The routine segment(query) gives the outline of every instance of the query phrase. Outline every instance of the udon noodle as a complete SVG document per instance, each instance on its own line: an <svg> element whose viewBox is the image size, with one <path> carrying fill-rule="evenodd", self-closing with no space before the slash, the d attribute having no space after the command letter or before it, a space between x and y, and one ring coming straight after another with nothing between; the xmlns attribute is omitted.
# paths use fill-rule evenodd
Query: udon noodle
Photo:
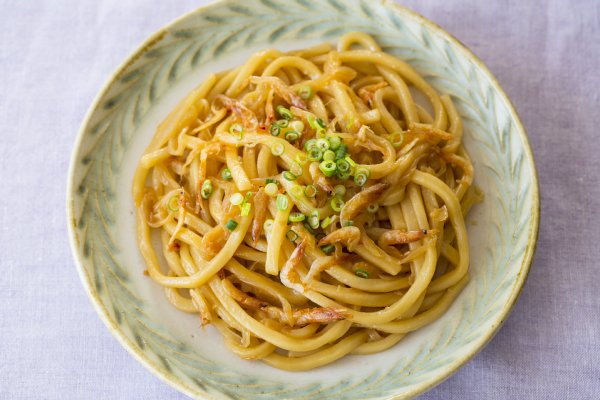
<svg viewBox="0 0 600 400"><path fill-rule="evenodd" d="M481 194L473 185L473 166L461 142L463 125L450 97L438 94L410 65L382 51L373 38L360 32L343 35L335 49L329 43L286 53L275 50L260 51L239 67L210 76L177 105L160 126L138 165L133 184L139 247L147 266L146 273L164 289L168 300L179 310L199 315L201 323L218 328L230 350L244 359L259 359L272 366L288 370L307 370L330 363L348 354L366 355L392 347L406 335L438 319L449 307L468 281L469 249L464 217Z"/></svg>

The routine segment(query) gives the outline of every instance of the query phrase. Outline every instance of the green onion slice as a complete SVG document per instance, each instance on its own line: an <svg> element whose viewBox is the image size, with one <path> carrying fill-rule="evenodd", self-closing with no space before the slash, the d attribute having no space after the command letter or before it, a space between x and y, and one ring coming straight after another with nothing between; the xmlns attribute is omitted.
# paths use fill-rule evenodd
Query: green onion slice
<svg viewBox="0 0 600 400"><path fill-rule="evenodd" d="M298 132L293 131L289 131L285 133L285 139L289 142L293 142L299 139L300 136Z"/></svg>
<svg viewBox="0 0 600 400"><path fill-rule="evenodd" d="M316 144L317 148L323 152L324 152L329 149L329 143L326 139L320 138L322 139L317 139Z"/></svg>
<svg viewBox="0 0 600 400"><path fill-rule="evenodd" d="M290 171L297 177L301 176L303 173L303 169L302 165L299 162L293 161L290 167Z"/></svg>
<svg viewBox="0 0 600 400"><path fill-rule="evenodd" d="M292 230L291 229L287 231L286 235L286 239L290 241L291 242L295 242L298 238L298 234Z"/></svg>
<svg viewBox="0 0 600 400"><path fill-rule="evenodd" d="M208 199L212 193L213 191L213 189L212 182L208 179L204 181L201 188L201 197L204 199Z"/></svg>
<svg viewBox="0 0 600 400"><path fill-rule="evenodd" d="M329 142L331 151L332 150L336 150L340 147L341 143L342 145L340 137L336 136L329 136L327 138Z"/></svg>
<svg viewBox="0 0 600 400"><path fill-rule="evenodd" d="M290 214L288 219L289 219L290 222L300 222L305 220L306 218L307 217L303 214L299 212L294 212Z"/></svg>
<svg viewBox="0 0 600 400"><path fill-rule="evenodd" d="M307 100L311 98L313 94L313 91L311 87L309 86L300 86L302 87L298 88L298 94L302 99Z"/></svg>
<svg viewBox="0 0 600 400"><path fill-rule="evenodd" d="M303 192L303 190L301 186L299 185L295 185L290 188L289 193L295 198L299 198L302 196Z"/></svg>
<svg viewBox="0 0 600 400"><path fill-rule="evenodd" d="M343 180L347 180L351 175L350 171L344 172L338 170L338 174L337 175L338 179Z"/></svg>
<svg viewBox="0 0 600 400"><path fill-rule="evenodd" d="M321 250L326 254L328 255L332 253L335 249L335 247L333 244L329 244L327 245L321 246Z"/></svg>
<svg viewBox="0 0 600 400"><path fill-rule="evenodd" d="M305 196L309 198L313 198L315 197L317 193L317 189L314 185L310 184L305 187L304 192Z"/></svg>
<svg viewBox="0 0 600 400"><path fill-rule="evenodd" d="M222 172L221 173L221 177L225 180L230 181L228 180L232 180L232 176L231 172L229 168L224 168Z"/></svg>
<svg viewBox="0 0 600 400"><path fill-rule="evenodd" d="M344 196L346 193L346 187L343 185L335 185L333 189L334 189L334 193L338 196ZM339 170L339 165L338 168Z"/></svg>
<svg viewBox="0 0 600 400"><path fill-rule="evenodd" d="M336 159L343 159L346 157L348 150L348 146L345 144L340 144L336 151Z"/></svg>
<svg viewBox="0 0 600 400"><path fill-rule="evenodd" d="M323 160L332 161L336 160L335 159L335 153L331 150L326 150L323 154Z"/></svg>
<svg viewBox="0 0 600 400"><path fill-rule="evenodd" d="M323 152L317 148L316 147L311 149L310 149L308 153L308 160L311 161L320 161L322 160Z"/></svg>
<svg viewBox="0 0 600 400"><path fill-rule="evenodd" d="M238 224L235 220L231 219L229 219L225 226L229 231L234 231L238 225Z"/></svg>
<svg viewBox="0 0 600 400"><path fill-rule="evenodd" d="M333 221L331 217L327 217L322 221L321 222L321 227L324 229L328 227Z"/></svg>
<svg viewBox="0 0 600 400"><path fill-rule="evenodd" d="M287 196L283 194L279 194L277 197L276 203L278 210L283 211L285 211L287 208L289 204L289 200Z"/></svg>
<svg viewBox="0 0 600 400"><path fill-rule="evenodd" d="M273 136L279 136L281 131L281 127L278 124L274 123L273 123L270 128L270 134Z"/></svg>
<svg viewBox="0 0 600 400"><path fill-rule="evenodd" d="M357 185L362 186L364 186L368 180L370 174L368 169L364 168L360 168L358 169L357 169L354 175L354 181Z"/></svg>
<svg viewBox="0 0 600 400"><path fill-rule="evenodd" d="M336 162L329 160L325 160L327 161L322 161L319 165L320 170L321 170L326 177L331 177L336 174L337 168Z"/></svg>
<svg viewBox="0 0 600 400"><path fill-rule="evenodd" d="M331 198L330 204L331 208L336 212L340 212L344 205L344 202L342 198L337 196L332 199Z"/></svg>
<svg viewBox="0 0 600 400"><path fill-rule="evenodd" d="M279 121L278 119L276 123L282 128L285 128L289 126L289 121L286 119L280 119Z"/></svg>
<svg viewBox="0 0 600 400"><path fill-rule="evenodd" d="M246 203L241 206L241 216L248 216L250 212L251 208L251 203Z"/></svg>
<svg viewBox="0 0 600 400"><path fill-rule="evenodd" d="M297 176L292 173L293 172L288 171L284 171L282 175L284 179L285 179L289 181L293 181L297 179Z"/></svg>
<svg viewBox="0 0 600 400"><path fill-rule="evenodd" d="M358 269L355 271L355 275L359 277L367 279L369 278L369 272L363 269Z"/></svg>
<svg viewBox="0 0 600 400"><path fill-rule="evenodd" d="M308 218L308 222L309 226L313 229L315 229L319 228L320 222L320 214L318 210L314 210L310 215Z"/></svg>
<svg viewBox="0 0 600 400"><path fill-rule="evenodd" d="M284 144L280 143L276 143L271 146L271 151L274 156L280 156L284 153L285 149L285 148Z"/></svg>
<svg viewBox="0 0 600 400"><path fill-rule="evenodd" d="M238 123L234 123L236 124L232 124L229 129L230 133L235 136L237 140L242 140L243 138L244 129L242 125Z"/></svg>
<svg viewBox="0 0 600 400"><path fill-rule="evenodd" d="M304 148L306 151L310 151L312 148L316 146L317 139L310 139L304 144Z"/></svg>
<svg viewBox="0 0 600 400"><path fill-rule="evenodd" d="M282 118L287 119L285 120L290 120L293 118L293 114L290 111L290 110L285 107L281 105L280 105L278 106L277 106L276 110Z"/></svg>

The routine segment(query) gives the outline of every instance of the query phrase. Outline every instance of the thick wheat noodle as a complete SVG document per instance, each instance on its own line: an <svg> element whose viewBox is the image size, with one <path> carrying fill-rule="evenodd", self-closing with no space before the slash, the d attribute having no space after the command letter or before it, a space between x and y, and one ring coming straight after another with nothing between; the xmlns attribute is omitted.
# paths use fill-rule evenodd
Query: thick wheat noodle
<svg viewBox="0 0 600 400"><path fill-rule="evenodd" d="M473 186L473 167L462 142L464 125L449 96L438 94L409 64L383 52L374 39L363 33L349 33L340 38L336 51L328 44L286 53L274 49L257 52L244 65L210 76L177 105L164 120L140 160L133 181L133 197L137 210L137 238L148 276L164 287L167 300L181 311L198 314L202 324L211 324L222 334L226 345L241 358L261 360L271 366L292 371L307 370L328 364L348 354L364 355L383 351L397 344L403 337L441 317L468 283L469 249L464 216L483 195ZM428 104L415 104L416 92L421 92ZM154 235L160 236L160 248L153 247ZM361 194L363 189L382 183Z"/></svg>

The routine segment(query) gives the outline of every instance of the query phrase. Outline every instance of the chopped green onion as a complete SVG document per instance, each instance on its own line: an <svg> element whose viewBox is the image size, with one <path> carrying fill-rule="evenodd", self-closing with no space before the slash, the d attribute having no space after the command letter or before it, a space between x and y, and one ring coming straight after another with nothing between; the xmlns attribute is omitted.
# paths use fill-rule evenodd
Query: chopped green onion
<svg viewBox="0 0 600 400"><path fill-rule="evenodd" d="M301 164L299 165L304 165L307 161L308 160L307 156L303 153L299 153L296 157L295 159L297 163Z"/></svg>
<svg viewBox="0 0 600 400"><path fill-rule="evenodd" d="M265 193L266 194L271 197L273 197L278 194L278 187L276 183L268 183L265 187L264 189Z"/></svg>
<svg viewBox="0 0 600 400"><path fill-rule="evenodd" d="M351 115L346 125L346 129L348 130L354 126L354 121L355 123L354 117L355 116Z"/></svg>
<svg viewBox="0 0 600 400"><path fill-rule="evenodd" d="M323 160L330 161L334 161L335 159L335 153L331 150L326 150L323 154Z"/></svg>
<svg viewBox="0 0 600 400"><path fill-rule="evenodd" d="M286 239L290 241L291 242L295 242L298 238L298 234L292 230L291 229L287 231L286 235Z"/></svg>
<svg viewBox="0 0 600 400"><path fill-rule="evenodd" d="M285 151L285 146L281 143L276 143L271 146L271 153L275 156L281 156Z"/></svg>
<svg viewBox="0 0 600 400"><path fill-rule="evenodd" d="M357 185L362 186L364 186L368 179L370 174L368 169L364 168L360 168L355 172L354 177L354 181Z"/></svg>
<svg viewBox="0 0 600 400"><path fill-rule="evenodd" d="M348 221L344 221L344 227L347 227L355 225L353 224L355 223L351 220L346 220Z"/></svg>
<svg viewBox="0 0 600 400"><path fill-rule="evenodd" d="M316 124L320 127L324 129L326 128L326 124L325 123L321 118L317 118L316 120Z"/></svg>
<svg viewBox="0 0 600 400"><path fill-rule="evenodd" d="M357 165L357 163L353 160L352 159L350 156L346 156L345 159L351 166L352 167L356 167Z"/></svg>
<svg viewBox="0 0 600 400"><path fill-rule="evenodd" d="M316 134L317 137L321 139L325 139L327 136L326 130L320 127L317 127Z"/></svg>
<svg viewBox="0 0 600 400"><path fill-rule="evenodd" d="M304 124L303 122L299 120L296 120L289 123L289 127L293 130L299 133L302 133L304 130Z"/></svg>
<svg viewBox="0 0 600 400"><path fill-rule="evenodd" d="M293 161L291 165L290 170L297 178L303 174L303 168L301 164L297 162Z"/></svg>
<svg viewBox="0 0 600 400"><path fill-rule="evenodd" d="M282 175L284 179L285 179L289 181L293 181L297 179L297 176L292 173L293 172L288 171L284 171Z"/></svg>
<svg viewBox="0 0 600 400"><path fill-rule="evenodd" d="M323 234L325 233L319 232L315 235L315 239L318 241L319 241L325 237L327 235Z"/></svg>
<svg viewBox="0 0 600 400"><path fill-rule="evenodd" d="M232 180L232 176L231 172L229 168L224 168L222 172L221 173L221 177L225 180Z"/></svg>
<svg viewBox="0 0 600 400"><path fill-rule="evenodd" d="M208 179L204 181L201 188L201 197L204 199L208 199L212 193L213 191L213 189L212 182Z"/></svg>
<svg viewBox="0 0 600 400"><path fill-rule="evenodd" d="M343 185L335 185L334 188L334 193L338 196L344 196L346 193L346 187ZM339 165L338 168L339 170Z"/></svg>
<svg viewBox="0 0 600 400"><path fill-rule="evenodd" d="M265 183L266 181L266 184L272 183L276 184L278 183L277 179L271 178L266 178Z"/></svg>
<svg viewBox="0 0 600 400"><path fill-rule="evenodd" d="M289 189L289 193L296 198L300 198L302 196L303 192L303 190L301 186L296 184Z"/></svg>
<svg viewBox="0 0 600 400"><path fill-rule="evenodd" d="M337 168L335 161L327 160L326 161L322 161L319 165L320 170L321 170L326 177L330 177L336 174Z"/></svg>
<svg viewBox="0 0 600 400"><path fill-rule="evenodd" d="M313 129L317 129L318 126L315 119L314 115L310 114L307 116L307 120L309 124L309 126Z"/></svg>
<svg viewBox="0 0 600 400"><path fill-rule="evenodd" d="M231 219L229 219L225 226L229 231L234 231L238 225L238 224L235 220Z"/></svg>
<svg viewBox="0 0 600 400"><path fill-rule="evenodd" d="M281 128L285 128L289 126L289 121L286 119L281 119L276 122L280 127Z"/></svg>
<svg viewBox="0 0 600 400"><path fill-rule="evenodd" d="M316 229L319 228L320 220L320 214L318 210L314 210L308 218L307 222L312 229Z"/></svg>
<svg viewBox="0 0 600 400"><path fill-rule="evenodd" d="M328 255L332 253L335 249L335 247L333 244L329 244L320 247L323 252Z"/></svg>
<svg viewBox="0 0 600 400"><path fill-rule="evenodd" d="M344 202L342 198L337 196L332 199L331 198L330 204L331 208L336 212L340 212L343 206L344 206Z"/></svg>
<svg viewBox="0 0 600 400"><path fill-rule="evenodd" d="M311 98L313 94L313 91L311 87L309 86L303 86L298 89L298 94L302 99L307 100Z"/></svg>
<svg viewBox="0 0 600 400"><path fill-rule="evenodd" d="M281 128L278 124L274 123L273 123L270 128L270 134L273 136L279 136L280 134Z"/></svg>
<svg viewBox="0 0 600 400"><path fill-rule="evenodd" d="M277 197L276 203L278 210L283 211L285 211L287 208L289 204L289 201L287 196L283 194L279 194Z"/></svg>
<svg viewBox="0 0 600 400"><path fill-rule="evenodd" d="M304 227L310 234L315 235L316 233L316 231L310 226L308 222L303 222L303 225Z"/></svg>
<svg viewBox="0 0 600 400"><path fill-rule="evenodd" d="M280 116L287 120L291 120L293 118L293 114L290 111L290 110L285 107L281 105L278 105L276 109Z"/></svg>
<svg viewBox="0 0 600 400"><path fill-rule="evenodd" d="M362 278L368 279L369 278L369 274L368 271L362 269L358 269L355 271L355 275L358 276Z"/></svg>
<svg viewBox="0 0 600 400"><path fill-rule="evenodd" d="M310 149L308 153L308 160L311 161L320 161L322 160L323 152L317 148L316 147L311 149Z"/></svg>
<svg viewBox="0 0 600 400"><path fill-rule="evenodd" d="M167 208L171 211L173 212L177 212L179 209L179 195L173 195L169 200L167 204Z"/></svg>
<svg viewBox="0 0 600 400"><path fill-rule="evenodd" d="M248 216L250 212L251 208L251 204L250 203L246 203L241 206L241 216Z"/></svg>
<svg viewBox="0 0 600 400"><path fill-rule="evenodd" d="M346 144L342 144L337 148L336 153L336 159L342 159L346 157L348 151L348 147Z"/></svg>
<svg viewBox="0 0 600 400"><path fill-rule="evenodd" d="M373 213L377 212L379 208L379 205L376 203L372 203L368 205L367 208L366 208L368 212Z"/></svg>
<svg viewBox="0 0 600 400"><path fill-rule="evenodd" d="M338 159L336 162L337 168L339 172L344 173L349 172L351 167L350 166L350 165L346 160L342 159Z"/></svg>
<svg viewBox="0 0 600 400"><path fill-rule="evenodd" d="M336 136L330 136L326 139L328 139L330 145L330 149L332 150L336 150L340 147L341 143L342 145L340 137Z"/></svg>
<svg viewBox="0 0 600 400"><path fill-rule="evenodd" d="M293 131L289 131L285 133L285 139L289 142L293 142L299 139L300 136L298 132Z"/></svg>
<svg viewBox="0 0 600 400"><path fill-rule="evenodd" d="M326 217L321 223L321 227L324 229L328 227L333 221L331 217Z"/></svg>
<svg viewBox="0 0 600 400"><path fill-rule="evenodd" d="M323 152L324 152L329 149L329 142L325 139L318 139L316 142L316 144L317 148Z"/></svg>
<svg viewBox="0 0 600 400"><path fill-rule="evenodd" d="M290 214L288 219L289 219L290 222L300 222L305 220L306 219L305 215L299 212L294 212Z"/></svg>
<svg viewBox="0 0 600 400"><path fill-rule="evenodd" d="M306 186L304 190L304 193L306 197L311 198L315 197L317 193L317 189L314 185L310 184Z"/></svg>
<svg viewBox="0 0 600 400"><path fill-rule="evenodd" d="M402 146L404 139L404 133L402 132L396 132L394 133L393 133L388 136L388 140L390 141L394 148L398 148Z"/></svg>
<svg viewBox="0 0 600 400"><path fill-rule="evenodd" d="M241 205L244 200L244 196L240 193L235 193L231 196L230 201L230 203L235 206Z"/></svg>
<svg viewBox="0 0 600 400"><path fill-rule="evenodd" d="M263 229L266 231L270 231L272 229L274 222L274 220L272 219L266 219L263 225Z"/></svg>
<svg viewBox="0 0 600 400"><path fill-rule="evenodd" d="M310 139L304 144L304 148L306 151L310 151L311 149L312 148L316 146L317 139Z"/></svg>
<svg viewBox="0 0 600 400"><path fill-rule="evenodd" d="M347 180L351 175L350 171L344 172L338 170L338 174L337 175L338 179L343 180Z"/></svg>
<svg viewBox="0 0 600 400"><path fill-rule="evenodd" d="M232 124L229 129L230 133L235 136L238 140L242 140L243 138L244 129L242 125L238 123L234 123L236 124Z"/></svg>

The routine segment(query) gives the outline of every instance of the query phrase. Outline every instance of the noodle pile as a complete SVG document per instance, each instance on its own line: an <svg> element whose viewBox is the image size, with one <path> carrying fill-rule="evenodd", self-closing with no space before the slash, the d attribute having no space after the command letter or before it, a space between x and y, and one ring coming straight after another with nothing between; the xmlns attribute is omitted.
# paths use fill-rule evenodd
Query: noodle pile
<svg viewBox="0 0 600 400"><path fill-rule="evenodd" d="M307 370L330 363L348 354L370 354L390 348L408 334L440 317L468 282L469 252L464 216L482 194L472 186L473 166L461 143L462 123L449 96L440 96L409 65L384 52L369 35L352 32L341 38L336 49L327 44L288 53L268 49L252 56L244 65L210 76L167 116L141 159L134 179L133 193L136 206L139 247L147 265L147 274L165 289L168 300L178 309L199 315L203 325L211 324L220 331L232 352L245 359L259 359L275 367L288 370ZM419 105L413 100L419 91L429 104ZM151 243L160 238L160 250Z"/></svg>

